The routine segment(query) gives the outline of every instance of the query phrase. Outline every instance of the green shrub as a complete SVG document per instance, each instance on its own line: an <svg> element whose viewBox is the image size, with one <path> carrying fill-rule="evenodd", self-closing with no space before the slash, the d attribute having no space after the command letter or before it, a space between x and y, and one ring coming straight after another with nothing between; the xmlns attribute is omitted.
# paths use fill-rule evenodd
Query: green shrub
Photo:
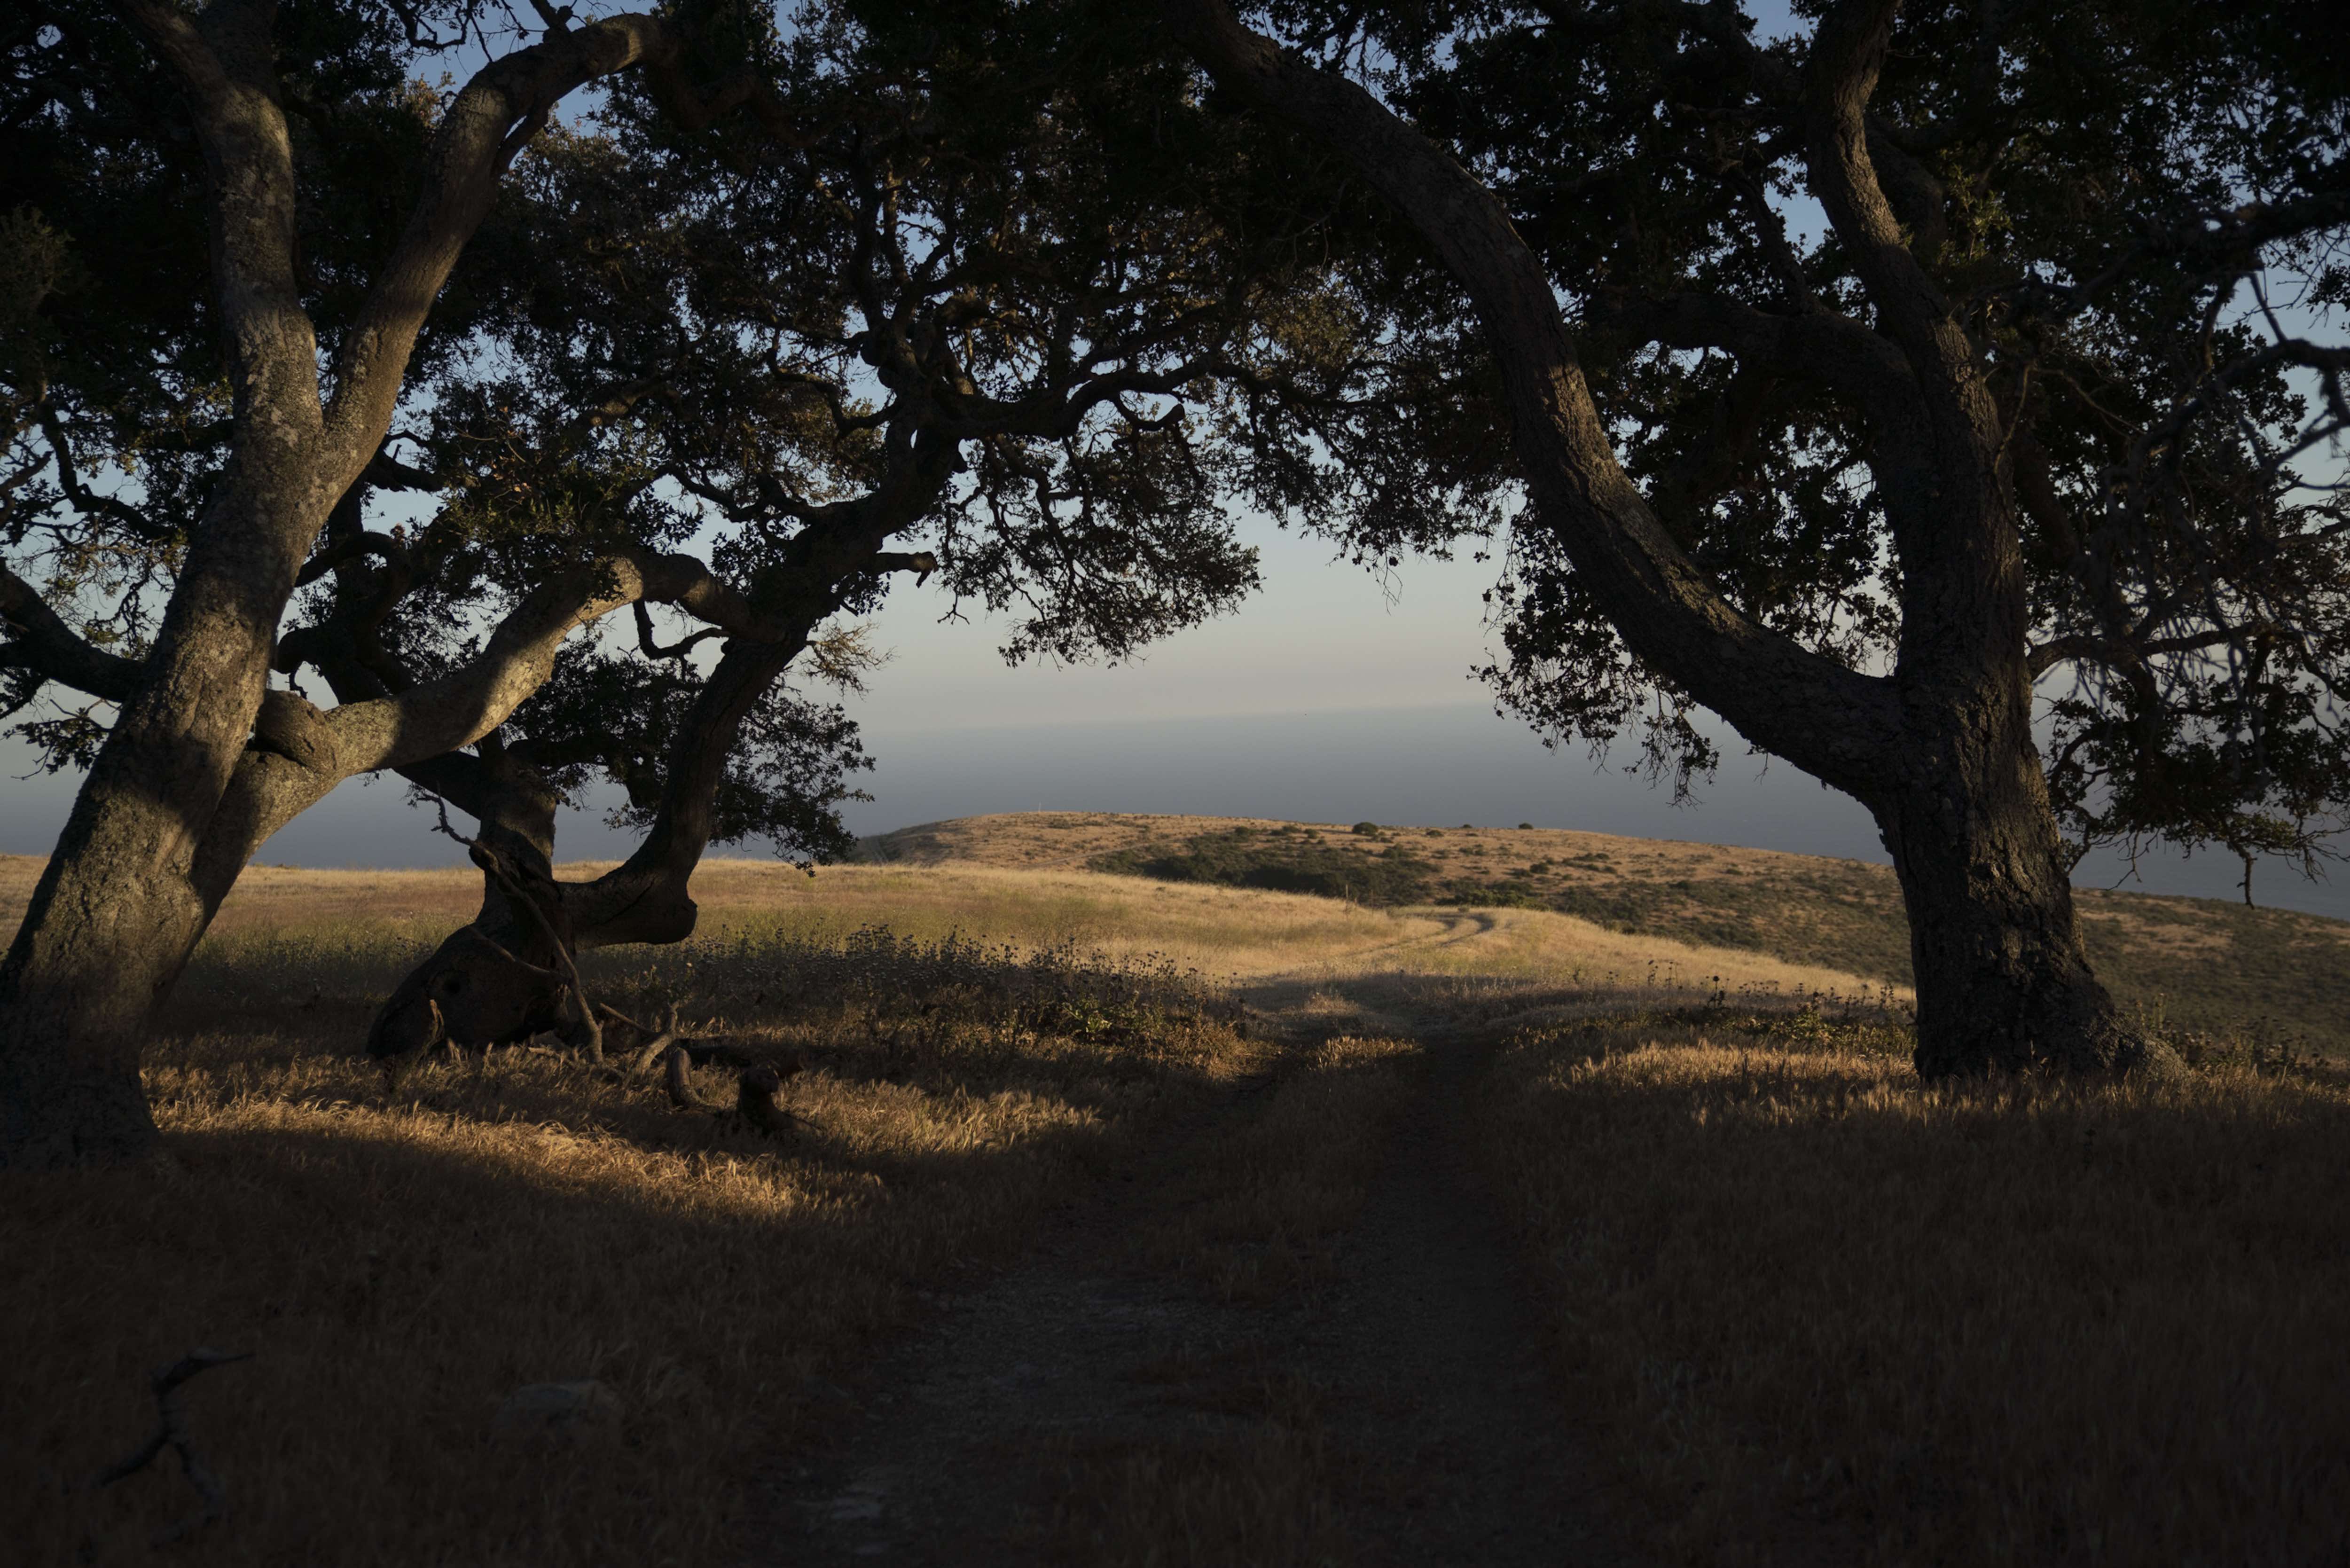
<svg viewBox="0 0 2350 1568"><path fill-rule="evenodd" d="M1100 856L1089 863L1092 869L1175 881L1201 882L1340 898L1368 905L1388 906L1428 902L1433 895L1432 867L1401 844L1391 844L1375 856L1351 846L1333 846L1311 837L1284 843L1248 837L1229 831L1193 837L1179 848L1143 846Z"/></svg>

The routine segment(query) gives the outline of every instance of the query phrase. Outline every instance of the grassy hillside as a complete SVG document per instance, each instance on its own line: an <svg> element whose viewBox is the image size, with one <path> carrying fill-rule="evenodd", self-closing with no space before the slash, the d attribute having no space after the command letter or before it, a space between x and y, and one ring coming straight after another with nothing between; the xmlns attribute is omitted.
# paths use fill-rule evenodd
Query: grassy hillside
<svg viewBox="0 0 2350 1568"><path fill-rule="evenodd" d="M1189 816L1031 812L915 826L866 842L874 860L902 868L952 864L1036 872L1104 871L1197 887L1313 894L1360 906L1547 909L1627 934L1744 951L1905 987L1910 981L1907 923L1891 871L1865 862L1559 830L1386 826L1363 834L1349 826ZM2224 902L2082 888L2076 892L2091 958L2115 992L2177 1029L2239 1038L2262 1046L2350 1054L2350 923ZM1017 906L1022 922L1081 940L1161 942L1179 937L1189 959L1290 967L1303 945L1370 939L1364 911L1277 901L1284 931L1309 909L1315 932L1266 941L1257 906L1177 903L1194 925L1121 934L1087 883L1047 878L1024 885L972 884L958 898L931 886L920 902L938 929L976 929ZM256 866L247 871L218 922L220 937L277 922L296 905L310 919L359 916L426 946L469 916L479 894L470 872L322 872ZM876 867L827 867L816 883L773 862L712 861L695 878L709 931L786 919L840 933L866 919L890 919L896 906ZM0 929L13 925L42 863L31 857L0 857Z"/></svg>
<svg viewBox="0 0 2350 1568"><path fill-rule="evenodd" d="M1293 824L1254 819L1037 813L975 817L915 826L868 841L877 857L896 863L972 862L1009 866L1077 867L1175 880L1278 888L1388 906L1424 904L1549 909L1625 932L1756 952L1906 986L1911 981L1907 923L1891 870L1864 862L1559 830ZM2350 924L2317 916L2221 902L2081 888L2077 893L2091 959L2117 994L2159 1016L2169 1028L2240 1037L2265 1047L2350 1051Z"/></svg>

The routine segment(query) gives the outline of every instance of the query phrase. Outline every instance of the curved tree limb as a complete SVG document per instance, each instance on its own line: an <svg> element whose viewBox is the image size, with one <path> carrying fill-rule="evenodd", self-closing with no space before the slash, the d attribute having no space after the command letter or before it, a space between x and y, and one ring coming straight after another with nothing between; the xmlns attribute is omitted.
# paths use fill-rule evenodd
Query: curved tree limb
<svg viewBox="0 0 2350 1568"><path fill-rule="evenodd" d="M706 566L689 556L625 550L586 562L525 597L501 622L476 657L442 678L399 693L349 701L324 711L293 691L266 692L248 747L198 845L193 882L208 908L217 908L250 855L274 833L350 775L386 769L431 771L416 780L465 806L477 791L462 751L493 732L546 680L564 639L611 611L650 597L753 630L775 630ZM351 671L329 667L329 680L346 686ZM316 657L327 657L313 639L301 645Z"/></svg>
<svg viewBox="0 0 2350 1568"><path fill-rule="evenodd" d="M1807 650L1737 609L1674 543L1617 462L1592 400L1548 275L1492 193L1449 155L1352 82L1306 65L1241 25L1222 0L1163 0L1168 24L1221 84L1268 113L1300 126L1341 154L1409 219L1474 298L1504 380L1516 441L1541 525L1554 531L1636 652L1756 742L1819 777L1864 794L1881 782L1898 734L1899 714L1889 685Z"/></svg>
<svg viewBox="0 0 2350 1568"><path fill-rule="evenodd" d="M663 781L660 807L644 841L620 867L565 894L582 946L673 941L691 934L699 915L687 884L710 840L718 790L743 723L856 579L874 572L913 570L925 578L940 566L932 555L884 551L883 545L926 513L954 471L958 448L951 439L919 439L888 483L868 495L825 508L791 543L775 579L775 609L759 635L738 635L729 642L677 733Z"/></svg>
<svg viewBox="0 0 2350 1568"><path fill-rule="evenodd" d="M1989 453L2000 446L2001 421L1970 342L1951 304L1913 253L1871 158L1867 106L1884 60L1899 0L1846 0L1821 20L1805 69L1806 162L1813 187L1889 335L1908 356L1940 438L1955 452L1979 446Z"/></svg>
<svg viewBox="0 0 2350 1568"><path fill-rule="evenodd" d="M1725 296L1694 293L1651 296L1605 295L1586 313L1586 325L1598 334L1620 335L1679 348L1718 348L1786 378L1812 381L1835 391L1873 419L1882 419L1887 410L1914 407L1918 386L1908 361L1890 342L1858 321L1827 310L1783 315L1763 311Z"/></svg>
<svg viewBox="0 0 2350 1568"><path fill-rule="evenodd" d="M321 427L313 325L301 304L295 252L297 195L291 140L279 104L271 31L276 10L275 0L217 0L195 18L159 0L118 0L118 9L161 57L188 97L194 129L205 156L214 291L242 448L248 441L289 454L308 446Z"/></svg>
<svg viewBox="0 0 2350 1568"><path fill-rule="evenodd" d="M423 192L401 239L337 355L331 376L336 390L326 420L337 458L329 478L338 495L376 454L393 411L415 337L463 248L489 211L506 166L564 97L588 82L641 66L659 102L689 130L703 129L735 106L754 106L771 134L797 134L761 84L731 82L712 96L694 93L681 68L685 40L672 23L650 15L622 15L546 36L540 42L501 57L477 72L452 102L435 136Z"/></svg>

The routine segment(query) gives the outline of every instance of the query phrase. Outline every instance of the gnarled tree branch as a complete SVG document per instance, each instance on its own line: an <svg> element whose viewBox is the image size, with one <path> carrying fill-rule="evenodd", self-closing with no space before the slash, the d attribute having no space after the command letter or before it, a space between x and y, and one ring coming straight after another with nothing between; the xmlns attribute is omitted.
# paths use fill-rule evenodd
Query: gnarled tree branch
<svg viewBox="0 0 2350 1568"><path fill-rule="evenodd" d="M1408 218L1474 298L1504 381L1517 444L1541 525L1553 531L1635 651L1759 743L1818 776L1863 793L1880 780L1899 724L1890 688L1774 633L1735 607L1671 540L1617 462L1592 401L1548 276L1493 194L1448 154L1350 81L1310 67L1241 25L1222 0L1165 0L1169 26L1222 85L1269 113L1305 128L1339 152Z"/></svg>
<svg viewBox="0 0 2350 1568"><path fill-rule="evenodd" d="M0 564L0 618L13 630L15 639L0 647L0 665L31 670L45 678L110 701L124 701L136 691L144 670L139 662L103 650L77 635L41 598L36 589L5 566Z"/></svg>

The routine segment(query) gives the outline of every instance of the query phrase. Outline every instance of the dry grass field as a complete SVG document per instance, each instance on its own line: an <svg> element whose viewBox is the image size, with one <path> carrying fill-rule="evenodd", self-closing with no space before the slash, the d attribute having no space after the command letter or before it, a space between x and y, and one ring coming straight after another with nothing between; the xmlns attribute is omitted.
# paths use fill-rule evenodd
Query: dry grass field
<svg viewBox="0 0 2350 1568"><path fill-rule="evenodd" d="M2350 1552L2350 1364L2338 1308L2350 1286L2350 1085L2343 1077L2211 1067L2176 1085L1919 1088L1902 1058L1898 1031L1725 1012L1515 1031L1482 1090L1478 1128L1503 1201L1517 1222L1575 1399L1633 1480L1633 1502L1665 1556L1684 1563L2321 1564Z"/></svg>
<svg viewBox="0 0 2350 1568"><path fill-rule="evenodd" d="M518 1050L420 1067L393 1094L355 1052L371 1003L421 943L455 877L375 879L377 923L355 919L346 879L319 877L320 919L268 877L253 890L276 919L236 913L194 966L148 1070L166 1152L146 1168L12 1179L0 1223L0 1335L12 1348L0 1371L0 1537L27 1563L140 1560L146 1536L191 1511L192 1495L161 1467L101 1493L77 1485L137 1443L152 1420L145 1373L197 1345L256 1353L188 1386L200 1451L228 1485L232 1519L183 1549L192 1560L246 1563L711 1563L735 1549L744 1493L763 1461L837 1417L838 1379L919 1309L916 1293L1003 1256L1048 1211L1170 1124L1278 1064L1276 1046L1241 1038L1204 986L1161 968L916 942L820 942L739 933L679 956L659 974L605 965L597 992L629 1006L657 1004L673 981L741 1040L809 1062L788 1091L803 1135L778 1145L562 1057ZM608 1384L626 1407L619 1439L547 1450L497 1442L493 1416L518 1386L589 1378Z"/></svg>
<svg viewBox="0 0 2350 1568"><path fill-rule="evenodd" d="M1326 1287L1430 1059L1460 1060L1471 1085L1457 1127L1516 1243L1560 1417L1603 1459L1593 1507L1662 1562L2331 1563L2350 1547L2350 1357L2333 1319L2350 1282L2350 1087L2329 1063L2283 1055L2258 1027L2211 1030L2180 1085L1923 1090L1906 1068L1905 994L1887 976L1804 964L1804 942L1690 945L1518 902L1399 907L1087 869L1132 841L1183 845L1232 825L1014 817L940 825L890 845L895 860L820 871L713 861L696 880L704 929L682 949L589 954L590 992L639 1015L676 1000L691 1023L805 1066L785 1091L800 1131L781 1142L540 1050L428 1061L391 1092L357 1054L372 1006L474 902L472 874L253 870L197 957L149 1059L165 1153L143 1168L7 1179L0 1223L0 1539L26 1563L136 1562L194 1498L162 1465L104 1491L83 1484L151 1428L147 1372L200 1345L256 1354L187 1386L190 1429L228 1490L229 1515L172 1552L223 1564L798 1562L750 1498L795 1454L820 1452L889 1390L894 1344L1120 1172L1158 1171L1125 1266L1241 1306L1307 1301ZM1179 1442L1059 1456L1070 1500L1039 1554L1070 1563L1352 1562L1343 1404L1274 1367L1250 1385L1251 1421L1220 1449ZM619 1420L562 1444L501 1439L498 1407L519 1386L591 1377L619 1396ZM2183 900L2132 940L2192 956L2247 940ZM1647 845L1656 877L1711 856L1761 883L1772 857ZM35 862L0 861L0 909L28 888ZM1484 834L1487 858L1542 857L1517 835Z"/></svg>
<svg viewBox="0 0 2350 1568"><path fill-rule="evenodd" d="M1898 887L1888 867L1856 861L1551 829L1391 826L1367 836L1343 825L1290 824L1263 819L1038 813L968 818L910 827L868 842L877 857L899 864L963 863L1142 871L1153 867L1213 879L1295 886L1296 871L1382 904L1446 903L1554 909L1627 933L1756 952L1903 986L1910 980L1908 934ZM2350 1054L2350 923L2229 902L2082 888L2076 891L2091 959L2114 990L2171 1029L2254 1040L2266 1052Z"/></svg>

